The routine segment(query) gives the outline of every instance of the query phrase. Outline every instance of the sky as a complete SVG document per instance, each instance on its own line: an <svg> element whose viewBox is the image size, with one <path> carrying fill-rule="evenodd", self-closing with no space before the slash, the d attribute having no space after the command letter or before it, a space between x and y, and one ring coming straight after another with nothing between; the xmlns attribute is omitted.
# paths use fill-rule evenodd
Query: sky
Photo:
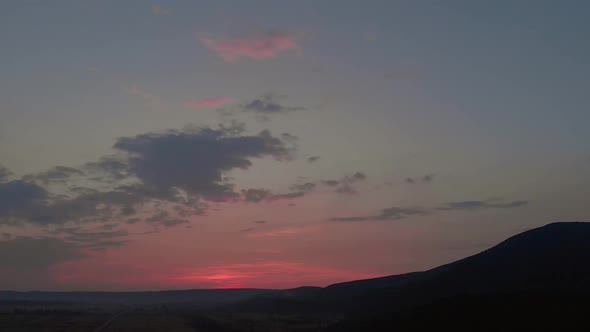
<svg viewBox="0 0 590 332"><path fill-rule="evenodd" d="M590 2L580 0L416 1L65 1L3 1L0 22L0 290L149 290L203 288L287 288L305 285L324 286L338 282L428 269L480 252L519 232L557 221L584 221L590 219L590 130L590 62Z"/></svg>

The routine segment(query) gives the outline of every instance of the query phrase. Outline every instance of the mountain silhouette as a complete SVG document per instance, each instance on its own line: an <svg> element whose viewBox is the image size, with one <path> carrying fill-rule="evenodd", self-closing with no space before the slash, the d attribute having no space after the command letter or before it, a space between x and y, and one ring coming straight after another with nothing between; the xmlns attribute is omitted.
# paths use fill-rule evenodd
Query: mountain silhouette
<svg viewBox="0 0 590 332"><path fill-rule="evenodd" d="M332 285L324 289L324 296L329 297L338 297L351 296L378 290L393 292L413 293L414 301L424 297L433 298L472 293L527 292L581 293L590 291L590 223L580 222L558 222L518 234L485 251L458 261L426 271L351 282Z"/></svg>
<svg viewBox="0 0 590 332"><path fill-rule="evenodd" d="M338 284L326 287L320 297L326 303L343 307L349 314L349 318L334 325L327 331L426 331L446 329L460 331L586 331L588 324L586 317L590 309L590 223L574 222L562 222L551 224L519 234L481 253L428 271Z"/></svg>

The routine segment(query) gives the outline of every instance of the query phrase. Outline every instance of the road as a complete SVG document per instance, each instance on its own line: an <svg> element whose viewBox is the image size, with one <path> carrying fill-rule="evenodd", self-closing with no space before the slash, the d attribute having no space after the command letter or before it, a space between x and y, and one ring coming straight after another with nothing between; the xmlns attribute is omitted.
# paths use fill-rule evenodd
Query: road
<svg viewBox="0 0 590 332"><path fill-rule="evenodd" d="M111 318L95 329L94 328L93 332L102 332L106 330L115 320L131 309L126 309L124 310L119 312L112 316Z"/></svg>

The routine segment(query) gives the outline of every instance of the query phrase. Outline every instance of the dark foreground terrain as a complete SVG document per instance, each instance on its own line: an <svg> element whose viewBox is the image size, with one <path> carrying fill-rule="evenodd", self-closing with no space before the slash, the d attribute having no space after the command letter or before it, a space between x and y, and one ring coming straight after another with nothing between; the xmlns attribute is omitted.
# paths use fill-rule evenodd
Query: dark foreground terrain
<svg viewBox="0 0 590 332"><path fill-rule="evenodd" d="M462 331L590 331L590 223L556 223L519 234L482 253L428 271L338 284L324 288L308 287L280 291L254 289L121 293L96 293L0 292L0 332L24 331L171 331L424 331L441 330Z"/></svg>

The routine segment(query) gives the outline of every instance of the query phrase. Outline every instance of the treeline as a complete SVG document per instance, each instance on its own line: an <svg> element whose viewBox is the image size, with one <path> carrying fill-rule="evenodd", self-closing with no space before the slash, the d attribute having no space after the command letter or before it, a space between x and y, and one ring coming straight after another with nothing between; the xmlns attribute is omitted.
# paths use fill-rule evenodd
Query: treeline
<svg viewBox="0 0 590 332"><path fill-rule="evenodd" d="M17 315L45 315L60 316L81 315L86 315L87 313L86 311L66 309L46 308L12 308L12 314Z"/></svg>

